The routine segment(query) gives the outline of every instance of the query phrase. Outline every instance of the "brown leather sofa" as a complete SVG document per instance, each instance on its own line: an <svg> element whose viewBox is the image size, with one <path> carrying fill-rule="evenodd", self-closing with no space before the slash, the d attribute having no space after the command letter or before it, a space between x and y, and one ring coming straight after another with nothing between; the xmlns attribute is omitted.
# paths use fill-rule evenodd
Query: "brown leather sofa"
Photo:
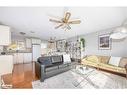
<svg viewBox="0 0 127 95"><path fill-rule="evenodd" d="M110 60L110 56L106 56L94 55L90 55L92 56L88 56L82 59L81 64L85 65L86 66L90 66L94 67L98 69L101 69L110 71L122 74L127 74L125 66L127 65L127 58L125 57L123 57L120 59L119 66L116 66L108 64L109 60Z"/></svg>

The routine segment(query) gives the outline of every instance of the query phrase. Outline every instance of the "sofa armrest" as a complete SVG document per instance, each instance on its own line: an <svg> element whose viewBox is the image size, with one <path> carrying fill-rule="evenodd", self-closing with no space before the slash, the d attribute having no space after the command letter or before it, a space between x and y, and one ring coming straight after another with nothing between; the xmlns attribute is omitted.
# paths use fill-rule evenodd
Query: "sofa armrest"
<svg viewBox="0 0 127 95"><path fill-rule="evenodd" d="M38 78L42 77L41 76L40 73L41 75L41 64L39 62L35 62L35 73Z"/></svg>
<svg viewBox="0 0 127 95"><path fill-rule="evenodd" d="M84 62L87 61L86 58L85 58L81 60L81 64L82 64L86 63Z"/></svg>
<svg viewBox="0 0 127 95"><path fill-rule="evenodd" d="M37 77L40 78L41 81L43 82L45 78L45 65L40 64L39 62L35 62L35 72Z"/></svg>
<svg viewBox="0 0 127 95"><path fill-rule="evenodd" d="M40 81L43 82L45 79L45 65L41 65L41 77Z"/></svg>

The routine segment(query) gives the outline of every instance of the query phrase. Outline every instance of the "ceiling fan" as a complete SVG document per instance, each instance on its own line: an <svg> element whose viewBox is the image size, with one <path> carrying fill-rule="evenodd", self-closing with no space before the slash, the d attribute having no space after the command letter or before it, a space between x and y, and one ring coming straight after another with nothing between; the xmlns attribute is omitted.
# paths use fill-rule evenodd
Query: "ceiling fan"
<svg viewBox="0 0 127 95"><path fill-rule="evenodd" d="M60 24L54 28L57 29L61 27L63 28L61 29L70 30L71 29L70 24L80 24L81 22L81 20L70 20L71 14L70 12L66 12L64 17L62 19L58 20L53 19L49 19L49 21Z"/></svg>

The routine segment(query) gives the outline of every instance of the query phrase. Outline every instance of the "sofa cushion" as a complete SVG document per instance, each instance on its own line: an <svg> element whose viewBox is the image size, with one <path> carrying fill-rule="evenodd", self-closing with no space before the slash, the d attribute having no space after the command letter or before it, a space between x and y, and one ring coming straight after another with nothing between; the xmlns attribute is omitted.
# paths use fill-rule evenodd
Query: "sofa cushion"
<svg viewBox="0 0 127 95"><path fill-rule="evenodd" d="M109 62L110 56L98 56L99 62L102 63L108 64Z"/></svg>
<svg viewBox="0 0 127 95"><path fill-rule="evenodd" d="M62 62L62 56L53 56L51 57L52 63L57 63Z"/></svg>
<svg viewBox="0 0 127 95"><path fill-rule="evenodd" d="M97 67L99 63L97 61L97 63L85 60L84 59L81 63L81 64L86 65L93 66Z"/></svg>
<svg viewBox="0 0 127 95"><path fill-rule="evenodd" d="M46 66L52 65L52 63L50 57L39 57L38 60L38 62Z"/></svg>
<svg viewBox="0 0 127 95"><path fill-rule="evenodd" d="M46 72L58 69L58 66L54 66L50 67L47 67L45 70Z"/></svg>
<svg viewBox="0 0 127 95"><path fill-rule="evenodd" d="M122 68L120 67L107 64L102 64L104 63L100 64L97 66L101 69L112 71L120 73L122 73L126 74L126 72L125 68Z"/></svg>
<svg viewBox="0 0 127 95"><path fill-rule="evenodd" d="M119 65L119 67L125 68L125 66L127 63L127 57L122 57L124 58L121 58Z"/></svg>
<svg viewBox="0 0 127 95"><path fill-rule="evenodd" d="M111 57L109 61L109 63L110 65L119 66L120 61L121 57Z"/></svg>
<svg viewBox="0 0 127 95"><path fill-rule="evenodd" d="M98 56L97 54L98 62L101 63L101 56Z"/></svg>
<svg viewBox="0 0 127 95"><path fill-rule="evenodd" d="M58 66L60 67L58 68L63 68L68 66L68 64L63 64Z"/></svg>
<svg viewBox="0 0 127 95"><path fill-rule="evenodd" d="M98 57L96 56L89 56L85 59L88 61L96 63L98 62Z"/></svg>

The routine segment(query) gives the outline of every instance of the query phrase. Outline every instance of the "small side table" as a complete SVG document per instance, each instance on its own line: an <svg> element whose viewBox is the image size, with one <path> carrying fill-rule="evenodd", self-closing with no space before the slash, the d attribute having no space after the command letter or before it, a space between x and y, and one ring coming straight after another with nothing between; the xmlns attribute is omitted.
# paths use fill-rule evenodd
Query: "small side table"
<svg viewBox="0 0 127 95"><path fill-rule="evenodd" d="M125 65L126 73L126 80L127 78L127 64Z"/></svg>

